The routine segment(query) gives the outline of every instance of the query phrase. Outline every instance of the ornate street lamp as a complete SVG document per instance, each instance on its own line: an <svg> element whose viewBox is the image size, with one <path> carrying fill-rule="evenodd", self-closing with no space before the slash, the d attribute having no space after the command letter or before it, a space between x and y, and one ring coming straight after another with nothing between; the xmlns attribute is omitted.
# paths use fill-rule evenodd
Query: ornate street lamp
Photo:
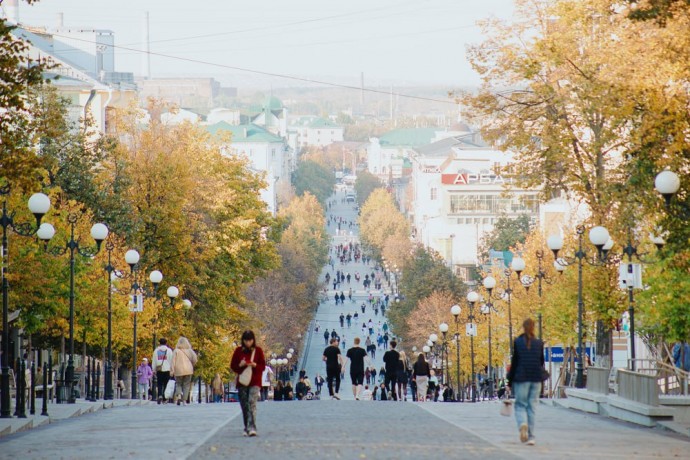
<svg viewBox="0 0 690 460"><path fill-rule="evenodd" d="M483 281L483 285L488 294L486 303L481 306L481 313L488 316L488 367L489 399L493 399L494 379L494 375L492 361L492 310L497 311L494 306L492 300L492 294L496 284L496 280L492 276L488 276Z"/></svg>
<svg viewBox="0 0 690 460"><path fill-rule="evenodd" d="M449 327L447 323L444 322L439 325L439 331L441 332L443 340L442 341L442 361L443 373L442 375L444 384L448 384L449 379L446 374L448 371L449 366L448 365L447 340L447 334Z"/></svg>
<svg viewBox="0 0 690 460"><path fill-rule="evenodd" d="M460 398L460 400L464 400L464 392L461 391L460 374L460 347L459 320L459 316L461 312L461 307L457 304L452 306L450 311L454 318L455 326L455 330L454 339L456 343L456 378L457 392L456 397Z"/></svg>
<svg viewBox="0 0 690 460"><path fill-rule="evenodd" d="M669 207L673 197L678 191L680 187L680 177L674 172L666 169L658 174L655 179L655 188L664 198L667 207Z"/></svg>
<svg viewBox="0 0 690 460"><path fill-rule="evenodd" d="M609 235L608 231L603 226L598 226L591 229L589 235L590 242L596 247L598 254L598 258L589 260L583 246L583 241L585 230L584 226L578 226L576 230L578 237L578 248L573 257L563 257L559 258L559 253L563 246L563 239L558 235L552 235L547 238L547 246L552 250L556 264L564 267L577 260L578 266L578 336L576 388L584 388L584 376L583 355L585 351L583 348L583 314L584 310L583 289L583 264L585 261L589 264L595 266L602 266L606 264L608 254L614 244Z"/></svg>
<svg viewBox="0 0 690 460"><path fill-rule="evenodd" d="M36 224L14 222L14 212L8 212L7 205L7 197L10 192L10 185L0 186L0 194L3 198L2 214L0 220L3 232L2 237L2 246L0 250L0 256L2 263L1 273L2 295L2 350L1 359L2 375L0 383L0 418L11 418L10 385L10 356L9 352L10 346L9 319L9 283L7 277L7 267L6 258L9 254L8 239L8 230L12 230L17 236L32 237L40 227L42 218L50 210L50 200L47 195L40 193L32 195L28 201L28 207L36 220Z"/></svg>
<svg viewBox="0 0 690 460"><path fill-rule="evenodd" d="M69 313L69 357L65 377L69 390L68 399L68 403L75 403L74 387L75 383L74 374L74 319L75 313L74 309L75 293L74 285L75 271L75 256L76 254L89 259L94 257L100 250L102 242L108 237L108 228L103 223L97 223L92 226L90 234L96 243L96 248L82 248L79 243L79 238L75 239L75 227L79 217L75 212L68 215L68 222L70 225L70 238L66 243L64 247L57 247L49 248L48 243L55 234L55 229L50 223L43 223L37 232L37 236L44 242L44 247L46 252L52 255L61 256L69 252L70 282Z"/></svg>
<svg viewBox="0 0 690 460"><path fill-rule="evenodd" d="M157 270L152 271L149 276L149 280L152 285L152 290L148 290L145 286L139 285L137 278L140 256L136 250L130 249L125 254L125 261L130 267L130 271L133 282L131 287L132 291L131 306L130 310L133 312L133 364L131 382L131 399L136 399L138 391L137 384L136 369L138 364L137 357L137 313L143 310L143 301L145 296L156 297L159 284L162 280L162 274Z"/></svg>
<svg viewBox="0 0 690 460"><path fill-rule="evenodd" d="M477 391L475 368L474 339L475 334L476 336L476 324L474 324L474 307L476 303L480 298L478 292L472 291L467 294L467 299L469 307L469 311L468 320L470 321L467 325L467 334L470 335L471 370L471 380L472 402L476 402L476 389Z"/></svg>
<svg viewBox="0 0 690 460"><path fill-rule="evenodd" d="M544 256L543 250L539 249L535 253L538 263L537 273L533 276L525 275L520 278L521 283L527 292L534 283L537 281L540 310L538 313L538 327L539 339L541 340L543 335L542 332L542 311L541 313L542 305L542 283L552 284L553 280L547 276L542 264ZM566 267L567 263L555 261L554 266L559 274L562 274Z"/></svg>

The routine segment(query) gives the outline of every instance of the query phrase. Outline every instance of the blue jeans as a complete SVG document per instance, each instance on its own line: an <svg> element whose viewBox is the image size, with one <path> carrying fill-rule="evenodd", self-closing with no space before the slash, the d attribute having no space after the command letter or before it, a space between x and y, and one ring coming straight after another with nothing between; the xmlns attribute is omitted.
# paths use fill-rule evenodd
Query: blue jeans
<svg viewBox="0 0 690 460"><path fill-rule="evenodd" d="M541 387L541 382L514 382L512 385L515 401L514 407L516 420L518 428L523 424L527 423L529 431L529 438L534 438L534 433L535 411Z"/></svg>

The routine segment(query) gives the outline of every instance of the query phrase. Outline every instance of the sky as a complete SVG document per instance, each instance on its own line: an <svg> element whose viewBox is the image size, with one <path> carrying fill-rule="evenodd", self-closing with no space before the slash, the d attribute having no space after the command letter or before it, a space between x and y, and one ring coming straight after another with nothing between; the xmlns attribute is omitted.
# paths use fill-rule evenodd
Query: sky
<svg viewBox="0 0 690 460"><path fill-rule="evenodd" d="M55 26L58 12L64 13L64 25L115 30L115 45L134 49L116 51L116 70L142 74L142 54L144 35L144 14L149 12L151 52L254 70L315 78L327 78L358 85L360 73L364 72L366 82L395 83L400 85L429 84L472 86L480 81L465 58L465 45L483 41L477 21L491 17L511 18L514 0L243 0L42 0L33 6L20 2L20 23L36 26ZM240 75L248 79L255 78L252 74L226 68L153 56L151 62L152 76L207 76L221 79L225 76ZM287 83L284 79L273 77L270 85L281 86Z"/></svg>

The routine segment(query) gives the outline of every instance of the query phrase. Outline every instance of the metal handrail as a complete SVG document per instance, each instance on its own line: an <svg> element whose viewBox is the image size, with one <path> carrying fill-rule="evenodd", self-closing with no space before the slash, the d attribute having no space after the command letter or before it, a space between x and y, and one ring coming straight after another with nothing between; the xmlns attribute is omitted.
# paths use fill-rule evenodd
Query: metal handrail
<svg viewBox="0 0 690 460"><path fill-rule="evenodd" d="M671 387L677 385L683 395L689 395L688 387L690 379L690 373L667 362L656 359L634 359L636 372L648 375L654 375L658 380L663 379L663 382L658 382L660 389L663 394L668 394ZM668 381L670 377L675 377L677 384L673 385ZM628 359L628 368L630 368L633 360Z"/></svg>

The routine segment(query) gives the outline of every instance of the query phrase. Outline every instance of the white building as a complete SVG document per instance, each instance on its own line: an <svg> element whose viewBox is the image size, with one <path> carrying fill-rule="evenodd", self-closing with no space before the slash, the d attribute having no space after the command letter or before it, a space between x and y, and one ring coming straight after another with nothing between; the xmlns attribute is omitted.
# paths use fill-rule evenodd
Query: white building
<svg viewBox="0 0 690 460"><path fill-rule="evenodd" d="M323 147L338 142L343 142L344 138L344 128L338 125L331 120L318 117L301 117L291 124L289 130L289 135L291 146L296 149L300 149L310 146Z"/></svg>
<svg viewBox="0 0 690 460"><path fill-rule="evenodd" d="M435 128L400 128L386 133L379 138L371 138L367 150L367 167L369 172L377 176L385 183L389 183L393 180L402 178L406 174L404 170L409 169L410 165L409 160L415 149L450 137L468 134L469 130L464 124L449 129Z"/></svg>
<svg viewBox="0 0 690 460"><path fill-rule="evenodd" d="M468 268L477 266L480 241L484 234L492 230L495 222L500 216L515 217L526 213L534 223L539 217L539 190L527 190L511 185L510 170L511 154L491 148L472 134L447 138L411 151L412 172L410 182L412 196L408 214L412 223L415 240L439 252L461 277L468 277Z"/></svg>
<svg viewBox="0 0 690 460"><path fill-rule="evenodd" d="M294 167L290 151L283 138L271 133L262 127L253 124L233 125L223 122L205 127L213 135L231 135L230 144L224 147L223 153L229 155L238 155L248 159L252 170L265 174L267 186L261 193L262 198L267 204L270 211L274 214L278 211L278 194L282 183L290 183L290 175Z"/></svg>
<svg viewBox="0 0 690 460"><path fill-rule="evenodd" d="M132 73L115 71L114 50L114 32L110 30L68 27L63 26L61 20L55 27L36 27L25 25L19 22L19 14L18 1L7 1L3 6L7 22L18 26L12 32L14 36L29 43L28 55L32 60L50 61L56 66L45 74L63 98L69 101L69 118L77 124L88 117L93 121L92 130L103 133L107 132L110 110L127 107L136 97L136 88Z"/></svg>

